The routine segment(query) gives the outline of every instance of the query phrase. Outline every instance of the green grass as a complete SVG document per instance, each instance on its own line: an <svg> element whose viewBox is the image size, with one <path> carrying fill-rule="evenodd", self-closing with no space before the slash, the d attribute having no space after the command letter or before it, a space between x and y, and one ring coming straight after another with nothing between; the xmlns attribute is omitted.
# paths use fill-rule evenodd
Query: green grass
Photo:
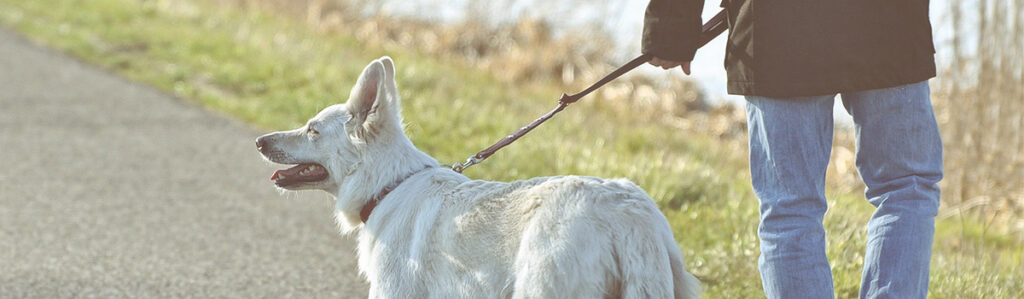
<svg viewBox="0 0 1024 299"><path fill-rule="evenodd" d="M460 61L420 54L413 50L364 45L345 33L320 34L291 19L259 11L246 11L189 0L173 1L97 0L0 0L0 22L35 40L132 79L144 82L213 110L220 111L266 130L296 128L323 107L344 101L359 71L371 60L385 54L394 57L408 132L416 145L443 162L458 162L551 109L562 88L538 83L512 87L484 71ZM750 191L743 147L691 131L681 131L598 102L575 105L482 165L466 171L470 178L512 180L544 175L575 174L630 178L643 187L656 199L671 222L692 271L705 283L707 298L762 298L757 270L757 201ZM1019 283L1024 280L1023 238L987 230L982 216L956 216L938 221L932 270L931 297L938 298L1018 298L1024 295ZM865 225L873 209L859 195L830 192L830 210L826 221L837 294L840 298L856 298L862 265Z"/></svg>

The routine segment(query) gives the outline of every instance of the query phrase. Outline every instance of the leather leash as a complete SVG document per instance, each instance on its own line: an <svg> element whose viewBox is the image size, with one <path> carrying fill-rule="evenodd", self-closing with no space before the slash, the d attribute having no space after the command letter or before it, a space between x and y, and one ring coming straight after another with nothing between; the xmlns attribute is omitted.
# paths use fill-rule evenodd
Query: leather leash
<svg viewBox="0 0 1024 299"><path fill-rule="evenodd" d="M653 57L649 54L642 54L620 67L579 93L568 95L563 93L555 108L512 134L505 137L489 147L468 158L463 164L455 163L451 169L456 172L461 173L470 166L481 163L502 148L514 142L571 104L611 81L647 62ZM726 30L728 26L726 22L726 10L723 9L702 26L697 48L702 47Z"/></svg>

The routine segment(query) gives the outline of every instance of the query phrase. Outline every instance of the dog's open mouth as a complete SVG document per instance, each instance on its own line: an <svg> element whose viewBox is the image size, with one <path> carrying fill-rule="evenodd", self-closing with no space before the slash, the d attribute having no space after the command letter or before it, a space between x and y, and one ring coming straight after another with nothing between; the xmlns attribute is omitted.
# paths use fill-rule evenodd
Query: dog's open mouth
<svg viewBox="0 0 1024 299"><path fill-rule="evenodd" d="M303 163L290 168L276 171L271 178L278 187L285 187L302 183L315 182L323 180L328 177L328 173L324 167L318 164L312 163Z"/></svg>

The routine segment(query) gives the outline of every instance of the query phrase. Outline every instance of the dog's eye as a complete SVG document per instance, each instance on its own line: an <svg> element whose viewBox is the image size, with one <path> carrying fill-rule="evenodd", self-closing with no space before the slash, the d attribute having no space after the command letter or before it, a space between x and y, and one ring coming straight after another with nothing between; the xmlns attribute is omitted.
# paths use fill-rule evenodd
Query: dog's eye
<svg viewBox="0 0 1024 299"><path fill-rule="evenodd" d="M312 127L307 127L307 134L319 134L319 132Z"/></svg>

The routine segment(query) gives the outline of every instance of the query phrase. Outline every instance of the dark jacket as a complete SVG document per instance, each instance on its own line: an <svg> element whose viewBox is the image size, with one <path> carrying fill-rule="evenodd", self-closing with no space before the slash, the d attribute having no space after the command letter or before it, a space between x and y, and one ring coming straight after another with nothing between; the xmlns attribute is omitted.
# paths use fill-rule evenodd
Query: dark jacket
<svg viewBox="0 0 1024 299"><path fill-rule="evenodd" d="M822 95L890 87L927 80L935 75L934 50L928 13L928 0L725 0L722 7L727 7L729 27L725 63L728 76L728 93L735 94L774 97L792 97ZM682 61L692 61L701 24L700 15L704 0L651 0L646 12L642 47L642 51L663 59Z"/></svg>

